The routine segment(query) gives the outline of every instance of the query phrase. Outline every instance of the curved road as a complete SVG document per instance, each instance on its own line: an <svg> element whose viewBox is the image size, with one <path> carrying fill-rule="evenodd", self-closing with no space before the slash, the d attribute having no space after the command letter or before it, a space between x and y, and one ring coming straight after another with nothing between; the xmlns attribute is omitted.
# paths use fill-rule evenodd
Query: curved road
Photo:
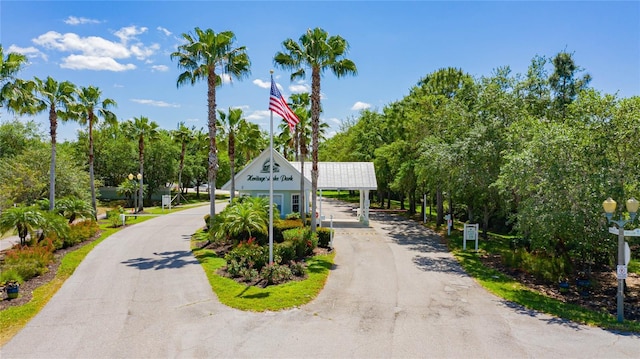
<svg viewBox="0 0 640 359"><path fill-rule="evenodd" d="M418 225L391 215L375 215L367 228L356 222L349 206L326 199L322 205L325 216L334 215L336 263L322 292L316 300L299 308L279 312L255 313L238 311L221 305L211 290L203 270L189 251L189 236L202 225L207 206L156 218L122 230L104 241L92 251L43 310L17 335L0 350L1 358L242 358L354 357L359 358L505 358L538 357L637 358L640 354L640 336L624 335L579 325L518 307L488 293L464 273L434 234Z"/></svg>

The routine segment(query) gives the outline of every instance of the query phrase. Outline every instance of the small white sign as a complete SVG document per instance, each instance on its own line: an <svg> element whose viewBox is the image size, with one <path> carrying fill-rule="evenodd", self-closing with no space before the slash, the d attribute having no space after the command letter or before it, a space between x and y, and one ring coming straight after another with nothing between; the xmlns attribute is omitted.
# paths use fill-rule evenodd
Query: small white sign
<svg viewBox="0 0 640 359"><path fill-rule="evenodd" d="M638 229L630 230L624 230L624 236L629 237L640 237L640 228L636 228ZM614 227L609 227L609 233L617 235L619 234L619 229Z"/></svg>
<svg viewBox="0 0 640 359"><path fill-rule="evenodd" d="M465 224L464 226L463 239L463 250L466 250L466 243L468 240L475 241L475 249L477 252L478 248L478 234L479 224Z"/></svg>
<svg viewBox="0 0 640 359"><path fill-rule="evenodd" d="M171 196L169 195L162 195L162 207L163 211L166 205L170 210L171 208Z"/></svg>
<svg viewBox="0 0 640 359"><path fill-rule="evenodd" d="M617 265L617 279L626 279L627 277L627 266L625 265Z"/></svg>

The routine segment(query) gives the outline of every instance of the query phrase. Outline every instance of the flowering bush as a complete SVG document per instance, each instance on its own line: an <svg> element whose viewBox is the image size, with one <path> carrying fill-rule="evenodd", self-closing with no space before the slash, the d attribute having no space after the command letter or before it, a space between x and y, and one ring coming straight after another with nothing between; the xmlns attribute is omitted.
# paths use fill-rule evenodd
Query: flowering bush
<svg viewBox="0 0 640 359"><path fill-rule="evenodd" d="M18 276L24 280L28 280L34 277L44 274L48 269L48 265L54 260L53 251L54 248L51 241L45 241L42 245L30 246L25 246L15 249L10 250L6 254L5 260L1 272L10 271L14 271Z"/></svg>
<svg viewBox="0 0 640 359"><path fill-rule="evenodd" d="M232 276L237 277L242 276L241 272L243 268L254 269L259 272L268 262L268 249L257 244L253 238L250 238L247 242L242 242L224 256L228 265L227 270Z"/></svg>
<svg viewBox="0 0 640 359"><path fill-rule="evenodd" d="M275 264L270 264L264 267L260 273L260 276L270 285L285 282L292 279L293 275L291 270L289 267L274 263Z"/></svg>

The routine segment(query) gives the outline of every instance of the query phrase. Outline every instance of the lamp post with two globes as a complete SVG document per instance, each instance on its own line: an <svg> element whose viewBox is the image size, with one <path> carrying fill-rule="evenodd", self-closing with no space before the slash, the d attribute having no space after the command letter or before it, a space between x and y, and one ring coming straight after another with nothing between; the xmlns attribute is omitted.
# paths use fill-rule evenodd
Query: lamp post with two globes
<svg viewBox="0 0 640 359"><path fill-rule="evenodd" d="M625 224L634 221L640 204L634 197L626 201L626 208L630 215L630 219L624 219L622 213L619 220L611 219L616 208L617 203L610 197L602 203L608 222L616 224L618 228L618 249L617 272L618 283L617 296L617 320L621 323L624 319L624 280L626 276L625 245L624 238L625 237L624 228Z"/></svg>

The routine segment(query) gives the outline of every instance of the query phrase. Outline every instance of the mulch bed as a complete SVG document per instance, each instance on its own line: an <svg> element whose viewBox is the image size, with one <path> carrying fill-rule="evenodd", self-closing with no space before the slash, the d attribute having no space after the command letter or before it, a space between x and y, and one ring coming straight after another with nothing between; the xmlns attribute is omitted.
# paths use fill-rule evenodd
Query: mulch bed
<svg viewBox="0 0 640 359"><path fill-rule="evenodd" d="M23 305L29 302L33 296L33 291L42 285L48 283L55 278L62 259L66 254L82 247L90 243L99 238L101 231L98 231L94 237L90 239L71 247L57 250L54 253L54 261L48 265L48 271L42 275L32 278L20 285L19 296L14 299L8 299L6 292L2 286L0 286L0 310L3 310L9 307ZM3 253L0 253L0 258L3 258Z"/></svg>
<svg viewBox="0 0 640 359"><path fill-rule="evenodd" d="M480 258L486 266L493 268L513 278L524 285L533 290L564 302L578 305L596 311L607 312L615 316L617 315L617 281L615 271L606 271L592 272L590 279L591 285L587 293L580 292L575 279L569 282L571 288L565 293L561 293L558 283L549 284L537 279L531 274L505 267L502 263L498 255L484 255ZM624 320L640 321L640 275L631 272L626 280L627 289L624 301Z"/></svg>

